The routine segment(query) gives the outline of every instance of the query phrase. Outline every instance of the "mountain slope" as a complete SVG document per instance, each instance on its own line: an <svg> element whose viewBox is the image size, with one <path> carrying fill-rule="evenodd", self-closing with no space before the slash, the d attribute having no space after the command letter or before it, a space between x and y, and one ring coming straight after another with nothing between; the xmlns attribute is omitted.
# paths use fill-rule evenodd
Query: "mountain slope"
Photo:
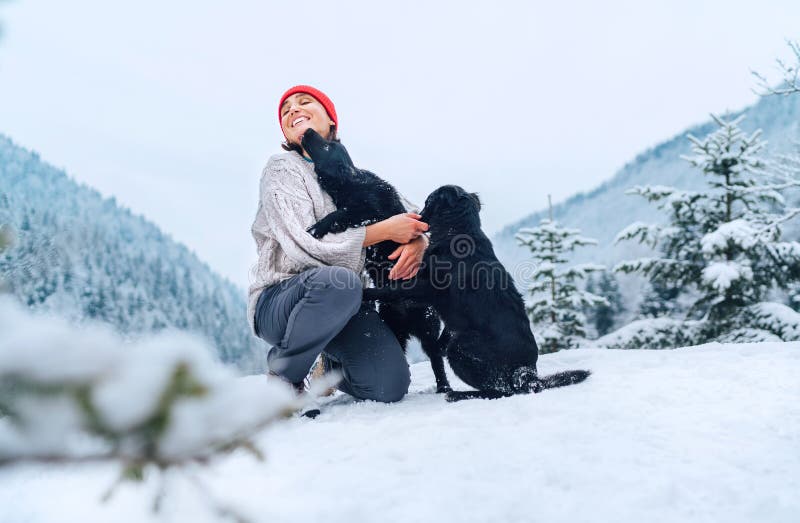
<svg viewBox="0 0 800 523"><path fill-rule="evenodd" d="M630 256L637 256L647 251L642 247L628 243L615 246L611 243L618 232L634 221L661 222L661 214L654 205L648 203L641 197L625 195L626 190L635 185L665 185L694 190L704 188L707 180L698 169L693 169L680 155L690 154L690 144L686 136L688 132L700 138L717 128L709 119L709 122L691 128L641 154L625 166L609 180L590 192L578 194L553 207L554 218L566 226L580 228L584 235L599 240L599 246L582 248L574 256L575 262L592 261L610 264ZM800 96L768 97L735 115L743 113L747 115L741 126L747 133L763 128L763 136L768 142L767 153L788 152L794 141L800 140ZM519 228L536 226L548 214L546 209L528 215L504 228L493 237L495 249L500 258L518 279L524 279L528 254L526 250L517 246L514 236ZM786 229L795 238L798 227L797 220Z"/></svg>
<svg viewBox="0 0 800 523"><path fill-rule="evenodd" d="M109 322L120 331L131 335L174 327L204 335L217 349L221 360L247 370L263 370L263 343L251 335L246 320L244 291L215 273L192 252L163 233L152 223L119 206L113 198L105 199L95 190L74 181L63 172L43 162L38 155L15 145L0 134L0 224L10 224L16 232L16 244L0 256L0 277L19 300L33 309L51 311L77 320L88 318Z"/></svg>

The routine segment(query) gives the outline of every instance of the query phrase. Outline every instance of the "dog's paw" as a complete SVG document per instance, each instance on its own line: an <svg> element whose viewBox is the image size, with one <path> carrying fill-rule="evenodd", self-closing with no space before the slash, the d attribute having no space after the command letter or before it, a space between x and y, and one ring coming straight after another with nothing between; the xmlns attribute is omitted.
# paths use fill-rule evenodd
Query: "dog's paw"
<svg viewBox="0 0 800 523"><path fill-rule="evenodd" d="M448 402L457 402L465 399L469 399L471 397L463 393L465 392L458 391L454 391L450 390L445 395L445 400Z"/></svg>
<svg viewBox="0 0 800 523"><path fill-rule="evenodd" d="M323 229L316 224L307 229L307 232L317 239L321 239L326 233L322 230Z"/></svg>
<svg viewBox="0 0 800 523"><path fill-rule="evenodd" d="M436 389L436 394L448 393L452 392L452 389L449 384L446 384L442 385L438 385Z"/></svg>

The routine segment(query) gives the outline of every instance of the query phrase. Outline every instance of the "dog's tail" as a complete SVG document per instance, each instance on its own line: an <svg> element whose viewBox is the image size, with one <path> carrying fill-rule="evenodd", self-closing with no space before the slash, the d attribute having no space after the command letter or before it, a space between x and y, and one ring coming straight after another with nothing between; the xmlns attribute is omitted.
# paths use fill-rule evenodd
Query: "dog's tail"
<svg viewBox="0 0 800 523"><path fill-rule="evenodd" d="M569 371L563 371L546 376L537 378L533 385L533 391L538 392L547 389L566 386L582 382L590 376L591 372L587 370L571 370Z"/></svg>
<svg viewBox="0 0 800 523"><path fill-rule="evenodd" d="M547 389L566 386L582 382L590 376L591 372L587 370L572 370L555 373L544 377L534 377L532 382L527 382L525 392L532 392L537 393ZM447 393L445 398L447 402L454 402L471 399L497 399L514 395L514 392L506 392L494 390L485 390L481 391L451 391ZM520 389L517 393L524 393ZM531 372L528 376L535 375ZM522 377L523 381L527 375Z"/></svg>

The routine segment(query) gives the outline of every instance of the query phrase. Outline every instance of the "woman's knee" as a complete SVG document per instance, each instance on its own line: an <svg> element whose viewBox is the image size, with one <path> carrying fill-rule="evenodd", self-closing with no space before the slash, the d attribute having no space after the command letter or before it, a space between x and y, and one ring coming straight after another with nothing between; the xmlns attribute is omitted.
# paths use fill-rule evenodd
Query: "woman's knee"
<svg viewBox="0 0 800 523"><path fill-rule="evenodd" d="M385 377L382 384L376 391L376 396L373 400L387 403L396 402L400 400L407 394L410 384L410 373L407 364Z"/></svg>
<svg viewBox="0 0 800 523"><path fill-rule="evenodd" d="M369 375L362 375L348 383L349 393L360 399L371 400L386 403L396 402L400 400L407 394L410 384L410 371L404 355L398 346L399 357L391 358L390 362L383 360L382 364L372 367Z"/></svg>

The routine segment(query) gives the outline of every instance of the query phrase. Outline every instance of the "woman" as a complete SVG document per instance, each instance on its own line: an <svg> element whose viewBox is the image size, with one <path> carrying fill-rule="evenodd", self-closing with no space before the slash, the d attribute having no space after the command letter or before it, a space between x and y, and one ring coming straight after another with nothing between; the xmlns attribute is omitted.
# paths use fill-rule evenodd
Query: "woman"
<svg viewBox="0 0 800 523"><path fill-rule="evenodd" d="M279 101L279 122L286 140L282 147L288 152L271 156L262 174L258 210L251 230L256 243L259 259L249 291L248 316L254 334L272 345L267 357L270 371L302 390L304 379L317 358L323 352L326 367L339 369L344 377L337 388L357 398L388 402L400 400L407 392L410 379L408 366L397 339L372 309L362 305L362 283L360 277L364 264L366 247L389 239L401 244L389 258L397 261L389 277L407 279L415 276L427 244L424 232L427 228L411 204L403 200L408 212L374 224L327 235L318 241L305 230L335 208L330 196L319 187L311 158L300 146L302 134L310 127L329 140L337 140L338 120L334 105L324 93L310 86L298 85L286 91Z"/></svg>

